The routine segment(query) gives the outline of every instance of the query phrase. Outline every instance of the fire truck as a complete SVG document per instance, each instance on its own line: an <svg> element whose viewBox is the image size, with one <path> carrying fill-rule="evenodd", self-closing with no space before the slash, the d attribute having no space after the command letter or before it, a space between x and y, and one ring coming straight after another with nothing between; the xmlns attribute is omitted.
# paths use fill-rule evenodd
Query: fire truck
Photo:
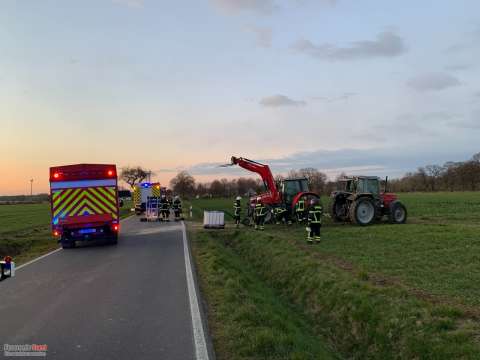
<svg viewBox="0 0 480 360"><path fill-rule="evenodd" d="M160 183L144 182L133 186L133 203L135 210L136 215L142 215L146 210L147 199L150 197L160 197L164 193L165 189L160 186Z"/></svg>
<svg viewBox="0 0 480 360"><path fill-rule="evenodd" d="M97 164L78 164L74 165L50 167L50 190L52 225L52 232L64 248L70 248L75 247L77 241L84 241L100 239L107 239L112 245L117 243L120 225L119 218L118 190L117 181L117 171L115 165Z"/></svg>

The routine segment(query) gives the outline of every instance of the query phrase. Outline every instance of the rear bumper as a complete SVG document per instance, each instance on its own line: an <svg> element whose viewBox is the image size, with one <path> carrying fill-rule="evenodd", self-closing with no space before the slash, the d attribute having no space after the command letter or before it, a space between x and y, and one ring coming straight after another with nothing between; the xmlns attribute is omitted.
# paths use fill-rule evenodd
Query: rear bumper
<svg viewBox="0 0 480 360"><path fill-rule="evenodd" d="M119 232L118 229L118 224L106 224L99 226L77 227L73 228L65 227L57 231L58 235L58 242L67 241L93 241L99 239L107 239L116 238ZM115 231L114 225L117 229Z"/></svg>

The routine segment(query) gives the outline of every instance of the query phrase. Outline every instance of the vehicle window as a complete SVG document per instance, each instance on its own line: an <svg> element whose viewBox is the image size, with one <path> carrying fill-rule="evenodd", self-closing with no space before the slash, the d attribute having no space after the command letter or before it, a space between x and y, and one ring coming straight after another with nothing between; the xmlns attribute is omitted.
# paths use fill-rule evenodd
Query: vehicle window
<svg viewBox="0 0 480 360"><path fill-rule="evenodd" d="M378 194L379 192L379 182L375 179L371 179L367 180L367 192L375 194Z"/></svg>

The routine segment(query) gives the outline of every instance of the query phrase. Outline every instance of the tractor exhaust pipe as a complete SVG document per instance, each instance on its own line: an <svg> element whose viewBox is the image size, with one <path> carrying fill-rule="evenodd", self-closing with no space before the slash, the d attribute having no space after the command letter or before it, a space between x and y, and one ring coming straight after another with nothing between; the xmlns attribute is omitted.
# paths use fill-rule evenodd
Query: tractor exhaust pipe
<svg viewBox="0 0 480 360"><path fill-rule="evenodd" d="M388 188L387 184L388 186L388 176L386 176L385 181L385 186L384 193L387 193Z"/></svg>

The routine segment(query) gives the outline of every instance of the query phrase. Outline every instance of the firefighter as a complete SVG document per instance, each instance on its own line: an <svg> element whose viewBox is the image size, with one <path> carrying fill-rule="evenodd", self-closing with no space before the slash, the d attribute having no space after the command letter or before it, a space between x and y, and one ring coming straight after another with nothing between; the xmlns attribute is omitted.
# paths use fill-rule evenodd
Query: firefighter
<svg viewBox="0 0 480 360"><path fill-rule="evenodd" d="M287 209L282 205L274 209L274 213L275 221L277 225L281 223L281 222L286 223L287 223ZM291 223L288 219L288 223L291 224Z"/></svg>
<svg viewBox="0 0 480 360"><path fill-rule="evenodd" d="M162 221L169 221L169 205L167 199L165 195L162 195L161 198L161 209Z"/></svg>
<svg viewBox="0 0 480 360"><path fill-rule="evenodd" d="M264 230L264 224L266 213L266 209L262 202L258 202L255 207L255 230Z"/></svg>
<svg viewBox="0 0 480 360"><path fill-rule="evenodd" d="M236 226L236 228L239 228L240 224L241 214L241 197L239 196L237 196L234 203L234 218Z"/></svg>
<svg viewBox="0 0 480 360"><path fill-rule="evenodd" d="M320 233L322 222L323 208L321 204L318 199L312 199L310 203L310 208L308 214L308 227L306 228L307 232L307 243L311 244L315 241L316 243L320 243L321 238Z"/></svg>
<svg viewBox="0 0 480 360"><path fill-rule="evenodd" d="M302 198L296 203L295 208L295 214L296 218L299 223L303 222L305 219L305 202Z"/></svg>
<svg viewBox="0 0 480 360"><path fill-rule="evenodd" d="M182 204L180 199L179 196L175 196L174 199L173 203L173 207L175 219L175 221L177 221L181 220L182 210Z"/></svg>

